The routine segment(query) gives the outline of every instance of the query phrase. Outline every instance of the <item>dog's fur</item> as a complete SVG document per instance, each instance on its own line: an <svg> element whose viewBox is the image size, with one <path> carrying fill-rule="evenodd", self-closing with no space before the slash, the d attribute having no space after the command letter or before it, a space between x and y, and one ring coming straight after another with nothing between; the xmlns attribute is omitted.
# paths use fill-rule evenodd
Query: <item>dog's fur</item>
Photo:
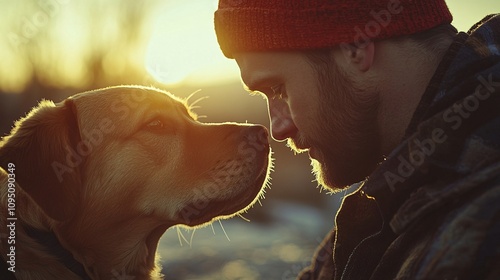
<svg viewBox="0 0 500 280"><path fill-rule="evenodd" d="M156 279L161 277L155 258L158 241L166 229L177 224L195 226L211 222L217 218L227 218L247 208L258 199L268 176L269 147L267 130L263 126L227 123L221 124L205 124L198 122L184 101L164 92L150 88L121 86L83 93L71 97L58 104L43 101L24 118L17 122L11 134L0 141L0 222L5 226L8 216L8 173L15 174L16 187L15 206L16 227L15 246L16 251L15 274L18 279L80 279L51 253L51 249L27 233L28 228L53 233L61 245L81 264L92 279L112 279L117 273L133 276L137 279ZM4 226L0 231L3 235L0 250L3 259L9 252ZM15 164L15 170L9 170L9 163Z"/></svg>

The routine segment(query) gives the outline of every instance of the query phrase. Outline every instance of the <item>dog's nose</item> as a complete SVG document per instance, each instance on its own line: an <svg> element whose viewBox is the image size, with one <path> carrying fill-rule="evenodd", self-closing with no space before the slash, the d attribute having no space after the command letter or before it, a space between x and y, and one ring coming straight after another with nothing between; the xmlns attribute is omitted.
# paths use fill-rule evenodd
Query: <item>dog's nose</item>
<svg viewBox="0 0 500 280"><path fill-rule="evenodd" d="M251 133L255 134L260 136L260 138L265 139L266 139L266 142L269 137L269 133L268 130L265 126L261 125L252 125L250 128Z"/></svg>
<svg viewBox="0 0 500 280"><path fill-rule="evenodd" d="M259 125L253 125L251 126L245 127L244 134L244 136L248 142L259 145L260 146L268 146L269 144L269 134L268 130L265 126Z"/></svg>

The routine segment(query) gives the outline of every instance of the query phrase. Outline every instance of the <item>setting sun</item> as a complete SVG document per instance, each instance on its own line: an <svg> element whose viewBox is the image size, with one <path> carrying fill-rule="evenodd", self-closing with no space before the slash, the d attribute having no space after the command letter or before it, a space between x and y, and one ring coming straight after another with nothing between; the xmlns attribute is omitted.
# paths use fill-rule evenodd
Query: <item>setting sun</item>
<svg viewBox="0 0 500 280"><path fill-rule="evenodd" d="M148 72L158 81L165 84L175 84L190 81L199 84L219 82L224 80L237 78L238 70L234 62L224 57L218 46L213 26L213 14L217 7L217 0L198 0L194 1L177 1L175 6L168 5L160 9L154 22L151 38L146 53L146 67Z"/></svg>
<svg viewBox="0 0 500 280"><path fill-rule="evenodd" d="M191 1L170 1L166 4L161 5L153 15L153 20L150 40L147 46L145 57L145 64L147 72L157 81L166 85L174 85L185 83L200 85L213 84L226 81L239 79L239 70L235 62L224 57L218 46L213 24L213 14L217 7L218 0L193 0ZM461 31L465 31L486 15L483 6L478 5L473 8L465 7L456 1L447 1L454 16L453 24ZM488 4L492 10L500 9L500 2L484 0L484 4Z"/></svg>
<svg viewBox="0 0 500 280"><path fill-rule="evenodd" d="M58 88L75 88L100 87L118 83L161 84L168 86L192 85L197 87L207 85L215 85L239 80L239 71L235 61L225 58L219 48L214 29L213 14L217 7L218 0L164 1L155 0L144 3L137 1L107 1L89 0L84 2L65 0L41 0L3 1L0 31L4 36L0 43L0 58L4 62L0 66L0 90L12 93L23 92L27 87L36 85L51 86ZM461 31L466 31L487 14L500 10L500 2L491 0L481 0L466 6L458 0L447 1L454 18L453 24Z"/></svg>

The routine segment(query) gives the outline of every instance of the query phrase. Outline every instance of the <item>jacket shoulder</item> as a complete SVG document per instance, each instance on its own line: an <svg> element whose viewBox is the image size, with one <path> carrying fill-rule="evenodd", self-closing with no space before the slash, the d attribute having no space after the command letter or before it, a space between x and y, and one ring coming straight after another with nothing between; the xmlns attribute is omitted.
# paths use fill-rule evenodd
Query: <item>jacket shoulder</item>
<svg viewBox="0 0 500 280"><path fill-rule="evenodd" d="M446 218L444 222L438 229L425 254L416 278L421 279L500 279L500 175L489 181L477 186L477 190L469 196L462 206L451 212Z"/></svg>

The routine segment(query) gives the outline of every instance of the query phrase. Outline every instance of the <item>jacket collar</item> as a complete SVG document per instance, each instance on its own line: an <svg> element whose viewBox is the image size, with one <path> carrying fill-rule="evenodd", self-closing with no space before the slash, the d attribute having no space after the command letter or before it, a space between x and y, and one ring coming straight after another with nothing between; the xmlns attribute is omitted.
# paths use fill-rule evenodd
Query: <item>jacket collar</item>
<svg viewBox="0 0 500 280"><path fill-rule="evenodd" d="M488 17L479 24L475 25L468 33L459 33L438 67L410 123L403 141L374 172L363 186L362 191L376 199L385 221L389 221L394 232L400 232L424 214L439 207L445 201L469 191L480 182L498 174L500 155L500 114L498 110L500 102L500 53L498 53L500 42L495 41L499 36L493 34L500 32L500 15ZM460 115L455 106L473 106L473 110Z"/></svg>

